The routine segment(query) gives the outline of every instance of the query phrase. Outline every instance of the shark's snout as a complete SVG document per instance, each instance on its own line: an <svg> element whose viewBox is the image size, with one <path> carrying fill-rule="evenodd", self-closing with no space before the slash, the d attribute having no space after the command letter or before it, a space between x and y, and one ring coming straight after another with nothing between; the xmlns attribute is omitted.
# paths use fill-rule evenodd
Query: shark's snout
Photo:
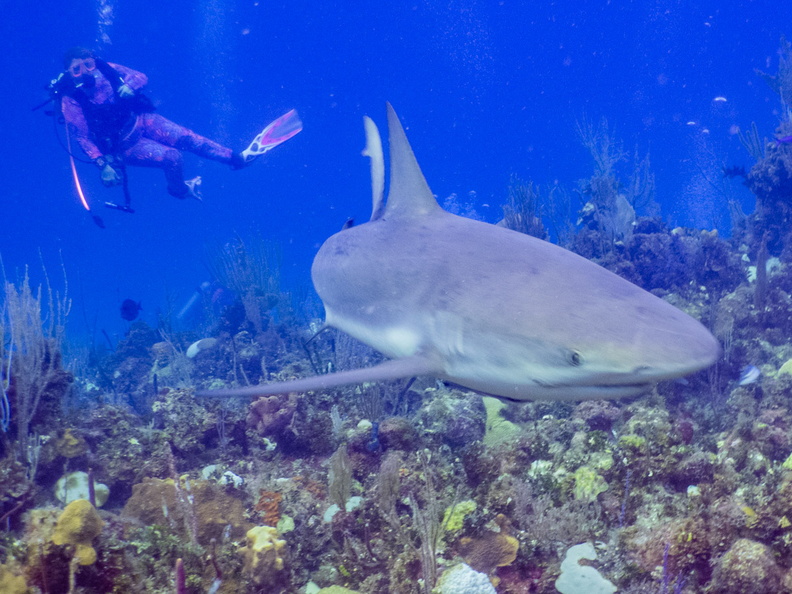
<svg viewBox="0 0 792 594"><path fill-rule="evenodd" d="M658 347L654 353L651 348L648 352L652 359L646 362L646 370L640 373L648 375L657 375L659 380L680 377L693 373L711 366L720 358L722 350L718 341L703 325L691 318L686 317L684 326L680 328L679 334L663 334L654 337ZM651 341L653 337L648 337L646 341Z"/></svg>

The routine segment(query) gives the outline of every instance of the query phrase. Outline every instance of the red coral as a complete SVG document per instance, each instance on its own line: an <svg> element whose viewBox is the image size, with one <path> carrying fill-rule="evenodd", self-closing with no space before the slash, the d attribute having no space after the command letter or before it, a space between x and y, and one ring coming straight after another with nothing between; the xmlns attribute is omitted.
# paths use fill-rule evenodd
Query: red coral
<svg viewBox="0 0 792 594"><path fill-rule="evenodd" d="M318 499L324 499L326 495L325 486L317 481L299 475L294 477L293 476L293 481L303 489Z"/></svg>
<svg viewBox="0 0 792 594"><path fill-rule="evenodd" d="M258 512L262 514L262 524L275 527L280 519L280 504L283 496L279 493L262 490L260 497L254 508Z"/></svg>

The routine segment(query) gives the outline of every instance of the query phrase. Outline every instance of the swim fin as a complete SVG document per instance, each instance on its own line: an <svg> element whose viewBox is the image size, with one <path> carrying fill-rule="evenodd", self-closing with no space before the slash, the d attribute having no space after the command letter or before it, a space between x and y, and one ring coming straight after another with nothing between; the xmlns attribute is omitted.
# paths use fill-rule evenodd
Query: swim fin
<svg viewBox="0 0 792 594"><path fill-rule="evenodd" d="M296 110L292 109L266 126L262 132L254 138L250 145L239 154L239 167L247 165L263 154L294 136L302 130L302 123Z"/></svg>
<svg viewBox="0 0 792 594"><path fill-rule="evenodd" d="M103 204L108 208L117 210L131 214L135 213L134 209L133 209L127 204L124 205L108 201Z"/></svg>
<svg viewBox="0 0 792 594"><path fill-rule="evenodd" d="M200 187L202 180L201 176L197 176L184 182L188 189L188 190L184 197L191 197L196 199L202 202L202 195L200 191Z"/></svg>

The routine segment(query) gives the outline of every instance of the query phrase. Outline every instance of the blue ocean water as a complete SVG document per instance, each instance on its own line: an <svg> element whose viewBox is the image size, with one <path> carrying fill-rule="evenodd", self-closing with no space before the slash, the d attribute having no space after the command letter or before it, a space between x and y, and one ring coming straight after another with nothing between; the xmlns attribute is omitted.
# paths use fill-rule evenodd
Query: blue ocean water
<svg viewBox="0 0 792 594"><path fill-rule="evenodd" d="M71 338L95 335L100 328L117 337L127 328L117 309L126 297L143 303L142 317L154 326L158 316L181 306L208 274L202 263L205 245L245 237L262 237L283 246L283 280L289 287L310 286L309 265L317 247L349 218L366 221L370 210L368 162L359 155L364 143L362 115L384 124L385 102L390 100L401 117L429 184L438 197L475 195L476 210L489 221L498 221L511 176L575 189L577 180L591 175L593 162L575 134L576 122L605 119L628 153L650 154L662 216L672 223L728 231L727 199L719 184L723 165L750 165L750 159L734 132L755 122L763 135L772 135L780 103L754 70L776 71L778 42L792 18L792 5L769 2L525 2L519 1L333 2L77 0L67 3L47 1L26 4L3 1L0 43L4 46L6 91L0 95L5 135L2 170L0 251L8 280L16 280L27 265L34 283L42 282L42 260L56 289L62 286L61 259L74 305L68 328ZM74 44L96 48L104 58L148 74L148 92L162 115L239 150L267 123L292 107L300 111L305 131L241 172L187 154L186 175L203 175L204 202L175 200L166 193L162 173L156 170L129 169L135 215L103 209L104 200L121 200L120 190L102 187L95 166L77 164L91 204L107 225L101 230L81 207L73 186L60 123L31 108L48 98L44 86L60 72L63 52ZM754 199L736 183L728 190L750 213Z"/></svg>

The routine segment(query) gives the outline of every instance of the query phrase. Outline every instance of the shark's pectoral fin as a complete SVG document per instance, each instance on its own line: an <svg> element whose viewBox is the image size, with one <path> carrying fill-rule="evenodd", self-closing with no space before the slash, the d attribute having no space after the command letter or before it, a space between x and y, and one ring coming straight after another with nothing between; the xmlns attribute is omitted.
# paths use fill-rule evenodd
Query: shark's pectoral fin
<svg viewBox="0 0 792 594"><path fill-rule="evenodd" d="M317 391L345 385L357 384L365 382L381 381L406 378L423 375L437 375L441 373L437 364L425 357L417 355L411 357L389 360L375 366L287 381L235 389L206 390L198 391L196 396L215 397L257 396L295 392Z"/></svg>

